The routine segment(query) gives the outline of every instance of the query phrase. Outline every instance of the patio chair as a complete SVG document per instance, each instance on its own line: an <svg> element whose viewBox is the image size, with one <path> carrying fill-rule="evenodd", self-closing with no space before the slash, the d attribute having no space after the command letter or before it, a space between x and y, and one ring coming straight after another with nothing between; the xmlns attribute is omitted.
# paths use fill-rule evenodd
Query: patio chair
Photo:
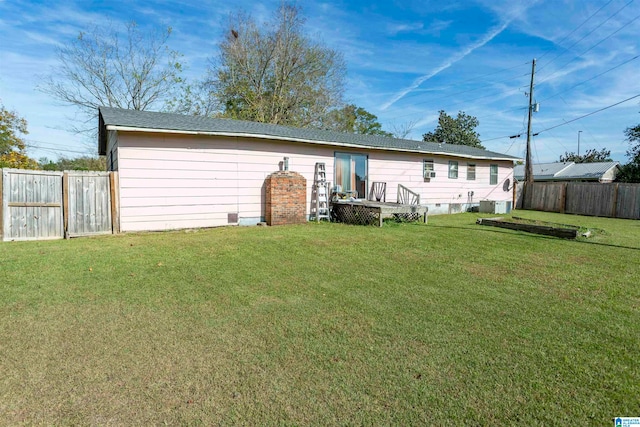
<svg viewBox="0 0 640 427"><path fill-rule="evenodd" d="M379 201L386 202L386 182L372 182L369 194L368 200L373 201Z"/></svg>

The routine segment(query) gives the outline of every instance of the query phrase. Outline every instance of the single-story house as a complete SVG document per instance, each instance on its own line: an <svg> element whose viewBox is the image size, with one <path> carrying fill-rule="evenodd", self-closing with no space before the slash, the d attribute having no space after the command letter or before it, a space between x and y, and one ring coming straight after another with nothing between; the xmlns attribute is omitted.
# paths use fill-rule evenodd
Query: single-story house
<svg viewBox="0 0 640 427"><path fill-rule="evenodd" d="M309 212L316 163L321 162L326 166L327 180L345 190L357 191L359 197L365 198L372 182L387 182L387 201L395 201L398 183L421 195L421 204L429 206L429 214L459 212L479 203L482 199L512 202L513 163L519 158L471 147L292 127L243 121L101 107L99 111L99 155L107 155L107 170L118 171L119 221L121 231L158 230L229 225L251 225L265 220L265 179L272 173L281 169L284 158L288 158L289 169L302 175L307 181L307 216Z"/></svg>
<svg viewBox="0 0 640 427"><path fill-rule="evenodd" d="M604 183L613 182L619 169L619 162L613 161L609 162L580 163L570 162L561 162L534 164L532 165L534 181L592 181ZM517 165L514 169L514 176L517 181L524 181L524 165Z"/></svg>

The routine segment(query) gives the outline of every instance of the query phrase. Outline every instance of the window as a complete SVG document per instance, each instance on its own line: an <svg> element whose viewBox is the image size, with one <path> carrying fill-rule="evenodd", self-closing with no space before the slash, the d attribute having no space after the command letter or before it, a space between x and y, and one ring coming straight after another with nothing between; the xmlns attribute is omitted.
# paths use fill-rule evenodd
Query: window
<svg viewBox="0 0 640 427"><path fill-rule="evenodd" d="M434 162L433 160L424 160L423 163L423 177L426 179L433 178L435 177Z"/></svg>
<svg viewBox="0 0 640 427"><path fill-rule="evenodd" d="M467 166L467 180L475 180L476 178L476 165L472 163L468 163Z"/></svg>
<svg viewBox="0 0 640 427"><path fill-rule="evenodd" d="M357 197L364 198L367 196L367 155L344 153L335 153L335 185L340 185L343 191L357 191Z"/></svg>
<svg viewBox="0 0 640 427"><path fill-rule="evenodd" d="M458 162L456 161L449 161L448 176L448 178L453 179L457 179L458 177Z"/></svg>
<svg viewBox="0 0 640 427"><path fill-rule="evenodd" d="M496 185L498 182L498 165L493 164L491 165L490 166L490 185Z"/></svg>

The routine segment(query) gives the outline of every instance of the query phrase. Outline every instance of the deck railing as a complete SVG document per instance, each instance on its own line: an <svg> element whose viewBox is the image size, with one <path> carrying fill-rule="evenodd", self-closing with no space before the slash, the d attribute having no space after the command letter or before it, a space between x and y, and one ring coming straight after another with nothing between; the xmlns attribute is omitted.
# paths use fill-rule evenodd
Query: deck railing
<svg viewBox="0 0 640 427"><path fill-rule="evenodd" d="M420 196L418 193L414 192L401 184L398 184L397 203L401 204L414 205L420 205Z"/></svg>

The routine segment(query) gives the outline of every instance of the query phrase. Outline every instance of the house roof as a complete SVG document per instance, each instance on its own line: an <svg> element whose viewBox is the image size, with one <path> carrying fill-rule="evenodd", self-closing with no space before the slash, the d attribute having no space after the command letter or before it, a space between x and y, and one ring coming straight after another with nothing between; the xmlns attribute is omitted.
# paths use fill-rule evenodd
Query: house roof
<svg viewBox="0 0 640 427"><path fill-rule="evenodd" d="M507 160L519 160L518 157L462 145L434 143L403 139L398 139L374 135L365 135L304 128L297 128L285 126L237 120L144 111L130 110L107 107L99 107L99 154L106 154L107 130L169 133L261 138L339 146L432 154L437 154L476 159Z"/></svg>
<svg viewBox="0 0 640 427"><path fill-rule="evenodd" d="M586 163L574 164L569 169L561 171L557 176L561 179L599 179L607 172L620 164L617 162L599 162L597 163Z"/></svg>
<svg viewBox="0 0 640 427"><path fill-rule="evenodd" d="M561 181L570 180L598 180L602 178L605 173L618 166L619 162L610 162L583 163L565 162L532 164L534 180L538 181L551 180ZM516 165L514 169L514 178L520 181L524 180L524 165Z"/></svg>
<svg viewBox="0 0 640 427"><path fill-rule="evenodd" d="M535 179L537 180L554 179L555 175L570 166L574 162L557 162L553 163L532 164L532 171ZM514 178L518 180L524 180L524 165L516 165L514 169Z"/></svg>

